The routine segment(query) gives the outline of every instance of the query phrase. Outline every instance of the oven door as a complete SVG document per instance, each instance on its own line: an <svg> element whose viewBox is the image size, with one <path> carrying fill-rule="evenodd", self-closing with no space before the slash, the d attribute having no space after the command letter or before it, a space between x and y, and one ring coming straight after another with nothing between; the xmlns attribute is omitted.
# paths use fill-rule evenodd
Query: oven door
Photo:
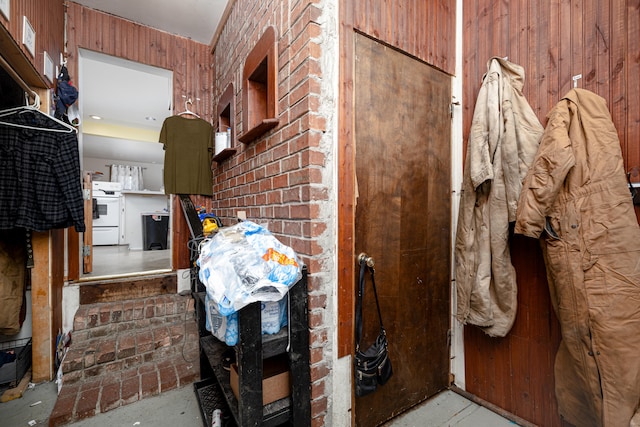
<svg viewBox="0 0 640 427"><path fill-rule="evenodd" d="M94 212L93 227L119 227L120 219L120 196L112 197L96 196L97 212L97 219Z"/></svg>

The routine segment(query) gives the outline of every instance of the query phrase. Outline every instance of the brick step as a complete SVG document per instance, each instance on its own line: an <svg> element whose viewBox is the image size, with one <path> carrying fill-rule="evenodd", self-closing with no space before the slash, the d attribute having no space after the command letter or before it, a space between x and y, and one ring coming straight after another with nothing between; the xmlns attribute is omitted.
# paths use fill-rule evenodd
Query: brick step
<svg viewBox="0 0 640 427"><path fill-rule="evenodd" d="M71 343L62 363L63 385L50 419L50 426L58 426L92 416L164 391L187 385L199 378L199 336L194 316L194 302L190 296L164 295L144 299L94 304L81 306L75 314Z"/></svg>
<svg viewBox="0 0 640 427"><path fill-rule="evenodd" d="M146 362L138 366L118 371L110 371L101 375L70 383L63 383L55 405L49 418L49 427L61 426L87 418L170 390L190 385L200 378L198 350L165 358L160 361Z"/></svg>
<svg viewBox="0 0 640 427"><path fill-rule="evenodd" d="M146 327L153 323L173 322L186 313L193 313L193 298L174 294L154 297L112 302L98 303L80 306L74 317L74 339L78 340L86 338L105 335L117 331ZM84 331L88 332L85 337Z"/></svg>

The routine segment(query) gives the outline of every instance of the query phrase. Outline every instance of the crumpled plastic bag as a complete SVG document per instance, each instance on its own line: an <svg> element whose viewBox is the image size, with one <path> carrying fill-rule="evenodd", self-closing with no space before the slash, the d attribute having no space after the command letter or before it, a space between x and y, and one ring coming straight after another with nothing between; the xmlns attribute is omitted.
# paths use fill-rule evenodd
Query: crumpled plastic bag
<svg viewBox="0 0 640 427"><path fill-rule="evenodd" d="M217 309L217 304L206 295L205 300L206 319L205 326L207 331L211 332L213 336L224 342L229 346L233 346L237 344L239 335L238 330L237 312L227 316L220 315Z"/></svg>
<svg viewBox="0 0 640 427"><path fill-rule="evenodd" d="M206 239L202 242L198 260L200 281L204 284L209 298L218 304L217 309L221 315L227 316L256 301L280 301L292 286L302 277L302 267L293 249L281 243L264 227L250 221L244 221L230 227L223 227L210 239Z"/></svg>

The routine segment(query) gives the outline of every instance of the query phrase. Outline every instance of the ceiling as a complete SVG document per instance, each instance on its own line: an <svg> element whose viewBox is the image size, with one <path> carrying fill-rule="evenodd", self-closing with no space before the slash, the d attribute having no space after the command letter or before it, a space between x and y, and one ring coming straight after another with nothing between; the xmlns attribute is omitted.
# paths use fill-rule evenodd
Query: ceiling
<svg viewBox="0 0 640 427"><path fill-rule="evenodd" d="M139 23L144 25L174 34L190 38L204 44L210 44L229 0L90 0L74 0L76 3Z"/></svg>
<svg viewBox="0 0 640 427"><path fill-rule="evenodd" d="M117 160L150 163L162 163L164 153L158 139L163 120L174 112L172 93L172 71L149 66L90 51L84 50L79 53L79 76L71 76L77 83L79 91L79 105L82 118L83 144L83 156ZM204 44L210 44L229 0L73 0L87 7L105 12L154 28L191 39ZM184 111L184 106L175 106L175 111ZM90 116L98 116L102 119L97 121Z"/></svg>

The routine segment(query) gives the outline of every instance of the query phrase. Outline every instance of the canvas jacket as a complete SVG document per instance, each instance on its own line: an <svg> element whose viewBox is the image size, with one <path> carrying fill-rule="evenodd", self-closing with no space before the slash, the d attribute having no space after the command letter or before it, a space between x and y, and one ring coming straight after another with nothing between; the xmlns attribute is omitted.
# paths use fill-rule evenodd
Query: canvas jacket
<svg viewBox="0 0 640 427"><path fill-rule="evenodd" d="M572 89L549 113L547 126L538 152L524 183L518 206L515 232L541 239L552 303L560 322L562 339L555 361L555 382L557 399L561 415L575 426L628 427L640 400L640 238L640 232L627 185L619 140L604 99L585 89Z"/></svg>
<svg viewBox="0 0 640 427"><path fill-rule="evenodd" d="M543 130L542 126L522 93L524 78L524 68L500 58L491 58L487 65L488 70L484 77L477 99L470 132L465 163L455 247L455 268L457 303L457 317L461 322L479 326L490 336L506 336L515 321L517 291L515 271L511 263L509 248L509 224L515 221L516 211L522 181L536 153Z"/></svg>

